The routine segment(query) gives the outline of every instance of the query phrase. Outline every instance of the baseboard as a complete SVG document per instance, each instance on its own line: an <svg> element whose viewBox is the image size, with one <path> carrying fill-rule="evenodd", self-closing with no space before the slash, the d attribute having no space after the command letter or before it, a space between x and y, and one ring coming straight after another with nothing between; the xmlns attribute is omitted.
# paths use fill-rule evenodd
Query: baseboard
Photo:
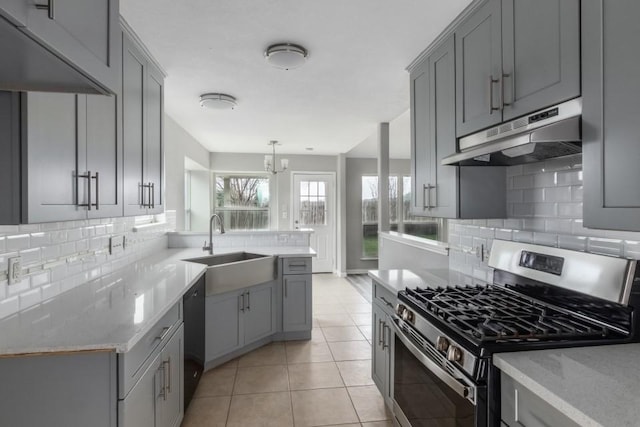
<svg viewBox="0 0 640 427"><path fill-rule="evenodd" d="M347 275L352 274L367 274L370 269L350 269L352 270L347 270L346 273Z"/></svg>

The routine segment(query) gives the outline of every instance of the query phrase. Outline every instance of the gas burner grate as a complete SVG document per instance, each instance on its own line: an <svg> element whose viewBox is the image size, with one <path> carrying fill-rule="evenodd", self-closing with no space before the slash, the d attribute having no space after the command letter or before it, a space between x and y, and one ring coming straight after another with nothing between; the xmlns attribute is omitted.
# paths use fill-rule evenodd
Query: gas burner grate
<svg viewBox="0 0 640 427"><path fill-rule="evenodd" d="M406 296L419 307L453 327L481 342L510 340L533 341L557 339L569 339L606 337L609 333L609 329L597 322L590 321L582 316L550 307L494 286L460 286L455 287L428 289L406 289Z"/></svg>

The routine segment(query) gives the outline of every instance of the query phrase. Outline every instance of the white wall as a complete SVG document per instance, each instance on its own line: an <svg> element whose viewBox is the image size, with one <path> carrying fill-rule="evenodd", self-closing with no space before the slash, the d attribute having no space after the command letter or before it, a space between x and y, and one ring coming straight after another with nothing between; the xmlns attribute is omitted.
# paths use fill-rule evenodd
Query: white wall
<svg viewBox="0 0 640 427"><path fill-rule="evenodd" d="M185 157L189 158L201 165L204 169L209 169L210 153L192 136L169 116L165 114L165 187L166 209L176 211L176 225L178 230L184 230L184 214L185 208L184 204L185 174Z"/></svg>

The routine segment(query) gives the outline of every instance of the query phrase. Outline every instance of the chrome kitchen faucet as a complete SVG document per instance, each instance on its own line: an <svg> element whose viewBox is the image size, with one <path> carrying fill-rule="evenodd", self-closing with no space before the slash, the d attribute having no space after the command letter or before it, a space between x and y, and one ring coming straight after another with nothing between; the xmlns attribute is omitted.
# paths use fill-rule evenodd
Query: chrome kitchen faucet
<svg viewBox="0 0 640 427"><path fill-rule="evenodd" d="M213 223L215 218L217 218L220 225L220 234L224 234L225 232L223 222L221 218L218 214L214 214L210 216L209 233L209 245L206 244L206 240L203 247L203 251L209 251L209 255L213 255L213 243L212 239L213 233Z"/></svg>

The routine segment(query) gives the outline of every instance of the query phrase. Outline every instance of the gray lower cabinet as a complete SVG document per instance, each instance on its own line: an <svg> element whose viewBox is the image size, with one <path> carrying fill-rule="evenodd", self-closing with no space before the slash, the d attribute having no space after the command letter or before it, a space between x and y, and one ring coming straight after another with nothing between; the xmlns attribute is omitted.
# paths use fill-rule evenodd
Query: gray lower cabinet
<svg viewBox="0 0 640 427"><path fill-rule="evenodd" d="M119 427L175 427L179 426L183 416L182 397L183 392L182 379L183 348L184 332L183 326L181 325L161 350L146 366L146 370L139 380L129 392L125 399L119 402Z"/></svg>
<svg viewBox="0 0 640 427"><path fill-rule="evenodd" d="M412 165L412 211L413 215L447 218L498 218L506 216L506 205L505 192L496 190L506 188L506 170L501 167L459 167L440 164L442 159L456 151L455 122L456 115L455 104L455 72L456 68L454 35L452 35L432 51L424 61L411 71Z"/></svg>
<svg viewBox="0 0 640 427"><path fill-rule="evenodd" d="M276 320L275 281L232 292L206 297L205 314L205 349L206 361L210 362L222 357L263 338L270 336L276 332Z"/></svg>
<svg viewBox="0 0 640 427"><path fill-rule="evenodd" d="M117 355L112 352L85 352L51 355L40 355L6 358L0 359L0 375L2 382L0 389L0 425L16 427L48 426L55 427L82 426L113 427L117 426Z"/></svg>
<svg viewBox="0 0 640 427"><path fill-rule="evenodd" d="M532 427L578 427L579 425L521 384L506 374L501 373L501 425L508 427L519 427L523 426Z"/></svg>
<svg viewBox="0 0 640 427"><path fill-rule="evenodd" d="M8 111L0 119L8 129L15 129L0 144L0 151L10 164L4 171L8 180L3 180L0 190L5 200L13 200L12 206L0 211L0 224L34 223L118 216L122 216L121 171L121 140L119 136L117 96L81 95L38 92L15 94L7 92L0 94L0 102Z"/></svg>
<svg viewBox="0 0 640 427"><path fill-rule="evenodd" d="M164 148L163 144L164 130L164 75L153 63L128 29L124 29L122 39L122 90L124 170L124 212L127 216L162 212L164 201Z"/></svg>
<svg viewBox="0 0 640 427"><path fill-rule="evenodd" d="M296 274L292 275L283 275L283 305L282 309L283 323L283 332L304 331L308 331L312 329L312 274Z"/></svg>
<svg viewBox="0 0 640 427"><path fill-rule="evenodd" d="M583 114L582 119L584 188L583 222L585 227L607 229L640 231L640 192L637 184L639 177L638 166L640 159L640 87L637 82L640 71L640 58L631 52L636 52L640 39L640 3L632 0L609 1L593 0L582 3Z"/></svg>
<svg viewBox="0 0 640 427"><path fill-rule="evenodd" d="M480 6L455 28L456 48L456 136L463 136L581 95L580 78L580 0L547 0L534 2L527 0L489 0Z"/></svg>
<svg viewBox="0 0 640 427"><path fill-rule="evenodd" d="M372 321L372 379L382 395L388 407L392 409L394 371L393 367L394 347L395 335L390 325L391 317L393 313L396 300L396 296L387 290L383 285L379 284L374 281L373 286Z"/></svg>

